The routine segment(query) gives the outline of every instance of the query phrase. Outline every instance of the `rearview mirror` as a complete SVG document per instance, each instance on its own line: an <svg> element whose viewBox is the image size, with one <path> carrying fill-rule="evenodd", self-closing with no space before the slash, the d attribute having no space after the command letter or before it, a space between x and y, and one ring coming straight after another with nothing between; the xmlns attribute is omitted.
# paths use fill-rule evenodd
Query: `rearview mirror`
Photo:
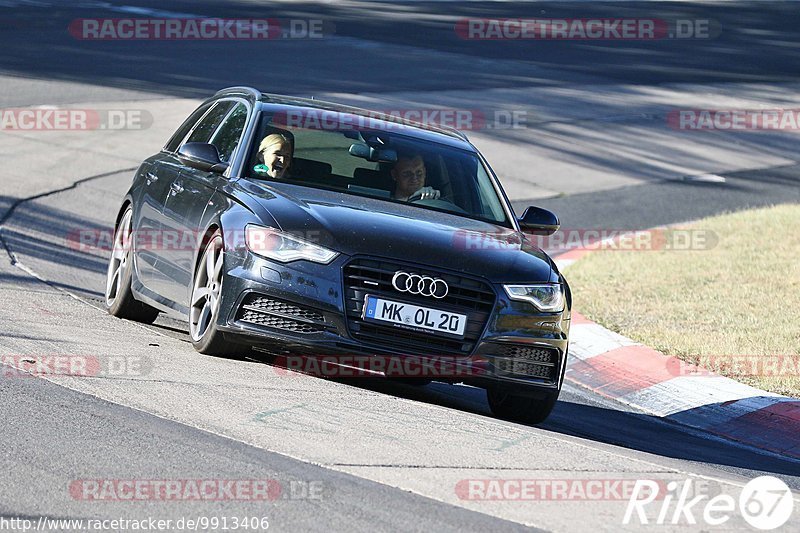
<svg viewBox="0 0 800 533"><path fill-rule="evenodd" d="M353 143L349 148L349 154L372 162L389 163L395 163L397 160L397 154L396 150L387 148L375 148L363 143Z"/></svg>
<svg viewBox="0 0 800 533"><path fill-rule="evenodd" d="M189 142L180 147L178 151L178 156L182 163L194 168L208 172L223 173L228 168L228 164L221 161L217 148L212 144L197 142Z"/></svg>
<svg viewBox="0 0 800 533"><path fill-rule="evenodd" d="M523 232L527 232L539 235L551 235L558 231L560 224L558 217L551 211L533 206L529 206L518 220L520 227Z"/></svg>

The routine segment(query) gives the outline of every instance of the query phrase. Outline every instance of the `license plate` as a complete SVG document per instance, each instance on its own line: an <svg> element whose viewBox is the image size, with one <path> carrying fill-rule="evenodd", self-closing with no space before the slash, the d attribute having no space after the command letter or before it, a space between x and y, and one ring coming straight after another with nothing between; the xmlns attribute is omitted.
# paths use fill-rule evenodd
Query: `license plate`
<svg viewBox="0 0 800 533"><path fill-rule="evenodd" d="M365 300L364 319L390 323L403 326L410 329L430 331L459 337L463 337L468 316L440 310L387 300L368 295Z"/></svg>

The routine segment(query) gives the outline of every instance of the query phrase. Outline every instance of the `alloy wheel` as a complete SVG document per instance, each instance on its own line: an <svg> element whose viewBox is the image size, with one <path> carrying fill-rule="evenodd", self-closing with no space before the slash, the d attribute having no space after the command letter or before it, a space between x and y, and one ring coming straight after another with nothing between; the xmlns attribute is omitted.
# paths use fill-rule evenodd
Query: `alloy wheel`
<svg viewBox="0 0 800 533"><path fill-rule="evenodd" d="M105 295L107 306L111 307L123 289L125 277L128 268L130 268L132 223L132 210L128 209L125 213L117 228L114 238L112 252L107 272L107 281Z"/></svg>
<svg viewBox="0 0 800 533"><path fill-rule="evenodd" d="M219 235L215 235L208 244L201 260L198 264L194 279L190 308L190 333L193 340L198 342L204 336L216 318L221 290L221 282L223 259L223 244L222 239Z"/></svg>

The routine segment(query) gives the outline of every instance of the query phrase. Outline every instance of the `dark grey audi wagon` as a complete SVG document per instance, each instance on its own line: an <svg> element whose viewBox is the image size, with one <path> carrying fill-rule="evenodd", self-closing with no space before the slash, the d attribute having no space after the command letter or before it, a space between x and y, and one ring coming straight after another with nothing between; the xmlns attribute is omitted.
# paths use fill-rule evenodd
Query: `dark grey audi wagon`
<svg viewBox="0 0 800 533"><path fill-rule="evenodd" d="M438 372L435 380L465 383L487 389L490 408L499 417L533 423L544 421L554 406L563 381L567 357L571 302L570 288L553 261L529 236L556 232L559 221L551 212L531 206L517 219L499 181L483 157L462 133L448 128L414 123L364 110L325 102L267 94L238 86L218 92L190 115L160 152L142 162L118 213L105 293L111 315L151 323L161 311L186 320L194 347L203 354L227 354L247 346L280 356L373 358L449 365L453 372Z"/></svg>

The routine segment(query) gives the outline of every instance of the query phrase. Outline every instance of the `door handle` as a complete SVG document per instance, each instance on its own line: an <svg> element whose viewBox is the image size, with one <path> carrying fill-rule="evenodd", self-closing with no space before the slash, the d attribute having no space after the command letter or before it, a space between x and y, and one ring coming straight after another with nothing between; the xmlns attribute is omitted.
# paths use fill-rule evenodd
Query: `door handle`
<svg viewBox="0 0 800 533"><path fill-rule="evenodd" d="M146 181L147 185L149 185L153 182L155 182L159 180L158 176L150 172L147 172L146 177Z"/></svg>
<svg viewBox="0 0 800 533"><path fill-rule="evenodd" d="M172 192L173 196L179 194L184 191L184 189L181 183L177 182L173 182L170 187L170 188Z"/></svg>

